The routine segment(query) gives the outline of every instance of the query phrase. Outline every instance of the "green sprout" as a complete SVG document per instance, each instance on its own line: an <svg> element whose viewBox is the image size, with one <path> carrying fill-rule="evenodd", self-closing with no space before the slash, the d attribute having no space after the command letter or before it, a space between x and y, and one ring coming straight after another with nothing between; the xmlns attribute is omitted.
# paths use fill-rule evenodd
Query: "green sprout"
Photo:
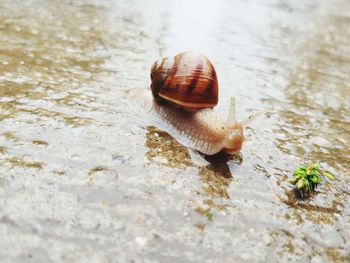
<svg viewBox="0 0 350 263"><path fill-rule="evenodd" d="M327 178L331 180L335 180L335 178L330 172L326 171L323 170L320 166L318 162L317 163L309 165L310 166L300 166L294 173L294 177L288 181L293 184L299 192L302 197L308 196L311 192L315 191L316 188L319 183L321 183L321 174L327 181L326 177Z"/></svg>

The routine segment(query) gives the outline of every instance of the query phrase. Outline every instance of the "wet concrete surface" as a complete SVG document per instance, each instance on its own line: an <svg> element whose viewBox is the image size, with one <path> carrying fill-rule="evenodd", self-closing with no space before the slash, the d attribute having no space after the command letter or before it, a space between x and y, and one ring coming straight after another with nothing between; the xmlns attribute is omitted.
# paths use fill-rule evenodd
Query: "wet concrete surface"
<svg viewBox="0 0 350 263"><path fill-rule="evenodd" d="M350 262L350 153L348 145L350 141L350 4L347 0L323 1L212 1L166 3L162 1L79 1L1 0L0 8L0 262L275 262L279 261L330 262ZM200 51L213 61L218 75L220 90L218 113L226 117L230 96L236 96L238 119L244 119L258 111L273 107L274 112L255 121L246 132L247 139L240 155L230 160L225 156L202 157L181 145L168 133L150 121L147 114L136 114L130 106L132 99L124 97L125 91L135 88L148 88L151 64L158 58L177 54L187 50ZM298 165L318 161L337 176L333 184L322 183L309 200L296 200L288 180Z"/></svg>

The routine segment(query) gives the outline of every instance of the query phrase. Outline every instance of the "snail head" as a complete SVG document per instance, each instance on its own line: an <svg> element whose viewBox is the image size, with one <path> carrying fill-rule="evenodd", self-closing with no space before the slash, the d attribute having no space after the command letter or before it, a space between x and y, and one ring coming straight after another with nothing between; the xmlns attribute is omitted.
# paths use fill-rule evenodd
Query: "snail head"
<svg viewBox="0 0 350 263"><path fill-rule="evenodd" d="M234 96L233 98L232 96L231 101L229 116L227 122L227 131L223 144L224 148L223 150L229 154L233 155L234 154L238 153L241 149L244 141L244 137L243 133L244 127L243 125L236 121L235 114L235 108L236 102Z"/></svg>
<svg viewBox="0 0 350 263"><path fill-rule="evenodd" d="M254 114L247 119L241 122L237 122L235 116L235 99L233 96L231 99L231 103L229 116L227 122L227 131L223 145L224 145L224 151L232 155L239 152L241 150L244 139L243 131L259 117L265 114L273 111L272 107L265 110L260 111Z"/></svg>
<svg viewBox="0 0 350 263"><path fill-rule="evenodd" d="M244 142L243 127L240 123L237 122L233 124L229 126L228 125L227 133L224 140L223 144L224 148L223 150L229 154L232 155L237 153L241 150L243 142Z"/></svg>

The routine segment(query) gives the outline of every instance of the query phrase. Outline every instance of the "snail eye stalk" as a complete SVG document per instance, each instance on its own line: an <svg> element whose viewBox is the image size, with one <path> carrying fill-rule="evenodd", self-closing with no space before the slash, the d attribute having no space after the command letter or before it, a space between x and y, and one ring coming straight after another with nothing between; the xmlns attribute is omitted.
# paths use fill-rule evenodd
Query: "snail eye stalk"
<svg viewBox="0 0 350 263"><path fill-rule="evenodd" d="M227 123L227 125L231 125L235 123L236 121L236 101L235 97L231 97L230 109L228 118Z"/></svg>

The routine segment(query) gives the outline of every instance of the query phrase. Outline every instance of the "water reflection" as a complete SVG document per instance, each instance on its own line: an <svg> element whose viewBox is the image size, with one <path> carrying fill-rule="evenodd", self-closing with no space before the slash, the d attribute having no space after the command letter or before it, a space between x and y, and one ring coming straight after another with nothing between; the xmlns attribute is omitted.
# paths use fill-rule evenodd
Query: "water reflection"
<svg viewBox="0 0 350 263"><path fill-rule="evenodd" d="M230 197L227 191L233 178L228 165L228 162L239 164L242 162L241 156L230 156L224 153L220 153L212 156L205 156L204 159L210 163L206 165L200 165L193 162L187 148L178 143L175 139L165 132L160 130L153 126L149 126L147 129L146 140L145 144L148 149L146 155L149 160L160 165L181 169L185 169L188 167L197 167L201 182L204 184L202 190L198 192L204 197L203 204L206 208L200 207L195 208L196 211L206 217L208 217L209 209L224 209L226 205L217 205L215 199L220 198L228 199ZM212 215L210 212L210 221L212 220ZM220 199L218 203L222 203Z"/></svg>
<svg viewBox="0 0 350 263"><path fill-rule="evenodd" d="M153 126L149 126L147 129L146 140L145 145L148 149L148 152L146 154L147 158L153 162L164 165L183 169L189 166L195 166L189 154L187 149L183 146L175 141L169 134L160 130Z"/></svg>

